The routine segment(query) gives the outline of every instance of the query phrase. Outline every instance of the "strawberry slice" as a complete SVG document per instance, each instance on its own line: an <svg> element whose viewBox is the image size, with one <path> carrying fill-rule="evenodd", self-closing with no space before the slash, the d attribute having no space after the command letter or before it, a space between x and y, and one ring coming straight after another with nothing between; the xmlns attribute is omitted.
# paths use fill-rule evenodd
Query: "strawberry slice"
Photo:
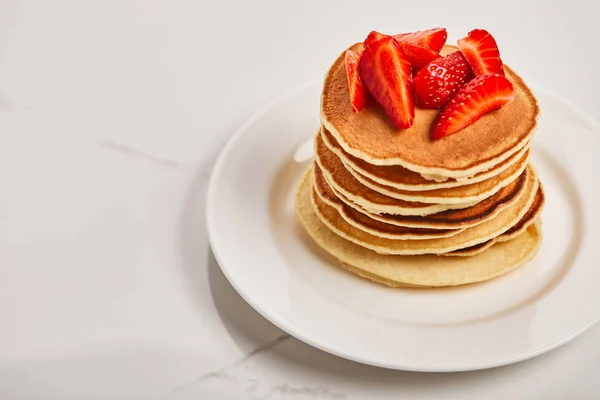
<svg viewBox="0 0 600 400"><path fill-rule="evenodd" d="M409 61L415 70L419 70L428 64L432 61L439 57L438 52L432 50L425 47L421 47L404 41L399 41L400 46L408 58Z"/></svg>
<svg viewBox="0 0 600 400"><path fill-rule="evenodd" d="M472 78L473 74L466 60L460 51L456 51L444 57L440 57L430 63L418 72L414 78L415 98L419 106L426 108L443 108L446 104L462 86L465 82Z"/></svg>
<svg viewBox="0 0 600 400"><path fill-rule="evenodd" d="M514 91L511 82L504 76L497 74L486 74L477 77L464 86L453 98L439 114L433 125L432 134L432 139L437 140L445 136L453 134L457 132L476 121L485 114L498 109L514 100Z"/></svg>
<svg viewBox="0 0 600 400"><path fill-rule="evenodd" d="M420 31L418 32L396 35L395 38L406 55L409 61L415 70L420 69L435 59L439 57L439 50L433 50L425 46L423 46L419 43L428 44L432 41L439 40L428 36L427 31ZM364 42L364 46L367 47L373 43L389 36L376 31L371 31ZM443 39L442 47L445 42L447 34ZM438 36L439 36L438 32L433 34Z"/></svg>
<svg viewBox="0 0 600 400"><path fill-rule="evenodd" d="M351 104L352 106L353 112L358 112L362 110L366 101L366 92L359 75L358 67L360 58L361 55L351 50L347 50L345 54L345 60L346 72Z"/></svg>
<svg viewBox="0 0 600 400"><path fill-rule="evenodd" d="M435 28L427 30L400 34L394 36L396 40L432 50L438 53L443 47L447 39L447 30L444 28Z"/></svg>
<svg viewBox="0 0 600 400"><path fill-rule="evenodd" d="M481 75L490 73L504 75L503 65L497 45L495 40L490 33L485 30L479 29L475 29L468 34L465 38L458 40L458 47L465 57L476 75Z"/></svg>
<svg viewBox="0 0 600 400"><path fill-rule="evenodd" d="M375 42L388 36L376 31L371 31L367 37L364 42L364 46L366 47Z"/></svg>
<svg viewBox="0 0 600 400"><path fill-rule="evenodd" d="M411 66L406 56L396 40L392 37L386 37L370 44L364 51L359 63L360 74L364 84L376 101L383 106L386 113L395 125L403 130L412 126L414 119L414 97L411 70Z"/></svg>

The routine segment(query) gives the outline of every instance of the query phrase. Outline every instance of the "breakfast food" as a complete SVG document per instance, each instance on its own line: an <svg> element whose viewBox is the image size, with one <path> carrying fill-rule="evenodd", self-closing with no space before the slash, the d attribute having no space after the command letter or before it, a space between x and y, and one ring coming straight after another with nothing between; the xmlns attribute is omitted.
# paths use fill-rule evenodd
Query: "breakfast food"
<svg viewBox="0 0 600 400"><path fill-rule="evenodd" d="M388 35L372 31L363 42L352 45L335 60L324 80L321 98L321 125L316 134L314 161L300 183L296 196L296 212L308 235L323 249L338 259L342 267L365 278L393 287L437 287L461 285L492 279L522 266L534 257L542 240L540 215L545 201L543 187L530 161L530 147L539 114L537 100L522 79L502 61L496 41L490 33L481 29L471 31L454 46L446 45L447 33L442 27L415 32Z"/></svg>

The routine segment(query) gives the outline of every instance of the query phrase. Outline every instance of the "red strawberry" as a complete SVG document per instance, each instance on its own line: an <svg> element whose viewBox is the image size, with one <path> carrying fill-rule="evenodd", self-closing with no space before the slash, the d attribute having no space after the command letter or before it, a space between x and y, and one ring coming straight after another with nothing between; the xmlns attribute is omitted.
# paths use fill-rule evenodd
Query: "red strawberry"
<svg viewBox="0 0 600 400"><path fill-rule="evenodd" d="M375 42L388 36L376 31L371 31L367 37L364 42L364 46L366 47Z"/></svg>
<svg viewBox="0 0 600 400"><path fill-rule="evenodd" d="M358 68L360 57L360 55L351 50L347 50L345 56L345 63L348 86L352 108L354 112L358 112L363 109L366 99L365 89L360 78Z"/></svg>
<svg viewBox="0 0 600 400"><path fill-rule="evenodd" d="M417 70L421 69L432 61L439 57L438 52L432 50L427 48L418 46L407 42L399 41L400 46L408 58L409 61L413 67Z"/></svg>
<svg viewBox="0 0 600 400"><path fill-rule="evenodd" d="M458 40L458 47L465 57L476 75L488 74L488 73L504 75L503 65L497 45L495 40L490 33L485 30L477 29L472 31L464 38Z"/></svg>
<svg viewBox="0 0 600 400"><path fill-rule="evenodd" d="M439 52L443 47L447 39L447 30L444 28L435 28L427 30L400 34L393 36L399 41L412 44L421 47L427 48L439 53Z"/></svg>
<svg viewBox="0 0 600 400"><path fill-rule="evenodd" d="M412 126L414 118L414 97L410 64L406 56L395 39L390 36L370 44L363 53L359 63L360 74L364 84L376 101L383 106L387 115L397 127L404 129Z"/></svg>
<svg viewBox="0 0 600 400"><path fill-rule="evenodd" d="M425 45L432 43L436 46L442 47L445 42L447 35L444 28L443 31L433 32L434 30L422 31L397 35L394 37L399 43L414 69L417 70L423 67L433 60L439 57L439 50L433 50ZM372 30L364 41L364 46L367 47L373 43L389 36ZM439 35L443 33L443 38Z"/></svg>
<svg viewBox="0 0 600 400"><path fill-rule="evenodd" d="M477 77L464 86L454 97L441 112L433 124L432 137L435 140L457 132L476 121L485 114L498 109L514 100L513 86L507 78L498 74L486 74Z"/></svg>
<svg viewBox="0 0 600 400"><path fill-rule="evenodd" d="M449 101L465 82L471 78L473 73L466 60L459 50L447 56L438 58L430 63L418 72L414 79L415 96L418 105L425 108L442 108Z"/></svg>

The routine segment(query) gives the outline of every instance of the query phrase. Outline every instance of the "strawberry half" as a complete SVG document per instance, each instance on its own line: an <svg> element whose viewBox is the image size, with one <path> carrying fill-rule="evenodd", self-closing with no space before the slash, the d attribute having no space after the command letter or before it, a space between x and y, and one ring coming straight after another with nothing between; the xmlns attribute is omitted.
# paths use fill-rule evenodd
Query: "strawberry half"
<svg viewBox="0 0 600 400"><path fill-rule="evenodd" d="M364 42L364 46L366 47L375 42L388 36L376 31L371 31L367 37Z"/></svg>
<svg viewBox="0 0 600 400"><path fill-rule="evenodd" d="M425 108L443 108L446 104L462 86L465 82L472 78L473 74L466 60L460 51L456 51L444 57L440 57L430 63L418 72L414 78L415 98L418 105Z"/></svg>
<svg viewBox="0 0 600 400"><path fill-rule="evenodd" d="M364 51L359 63L360 74L364 84L376 101L383 106L386 113L395 125L402 129L411 127L414 120L414 97L411 70L411 66L406 56L396 40L390 36L369 45Z"/></svg>
<svg viewBox="0 0 600 400"><path fill-rule="evenodd" d="M432 61L439 57L439 53L433 50L429 49L425 47L421 47L404 41L399 41L398 43L406 55L409 61L415 70L419 70L428 64Z"/></svg>
<svg viewBox="0 0 600 400"><path fill-rule="evenodd" d="M486 74L477 77L464 86L453 98L442 111L438 116L433 125L432 134L432 139L437 140L443 137L457 132L476 121L485 114L498 109L514 100L514 91L511 82L504 76L497 74Z"/></svg>
<svg viewBox="0 0 600 400"><path fill-rule="evenodd" d="M434 43L435 45L439 45L439 38L434 37L439 35L439 33L427 33L434 30L429 31L422 31L397 35L393 37L398 41L400 46L408 58L409 61L415 70L420 69L435 59L439 57L439 50L433 50L425 46L423 46L419 43L427 44ZM364 42L364 46L367 47L373 43L389 36L376 31L371 31ZM445 42L447 34L443 39L442 47Z"/></svg>
<svg viewBox="0 0 600 400"><path fill-rule="evenodd" d="M435 28L427 30L400 34L393 36L396 40L432 50L438 53L443 47L447 39L447 30L444 28Z"/></svg>
<svg viewBox="0 0 600 400"><path fill-rule="evenodd" d="M359 75L358 64L359 66L360 54L348 49L345 54L345 66L351 105L354 112L358 112L362 110L366 101L366 92Z"/></svg>
<svg viewBox="0 0 600 400"><path fill-rule="evenodd" d="M467 60L476 75L490 74L497 74L504 75L503 65L497 45L495 40L490 33L485 30L479 29L475 29L468 34L465 38L460 39L457 43L460 50Z"/></svg>

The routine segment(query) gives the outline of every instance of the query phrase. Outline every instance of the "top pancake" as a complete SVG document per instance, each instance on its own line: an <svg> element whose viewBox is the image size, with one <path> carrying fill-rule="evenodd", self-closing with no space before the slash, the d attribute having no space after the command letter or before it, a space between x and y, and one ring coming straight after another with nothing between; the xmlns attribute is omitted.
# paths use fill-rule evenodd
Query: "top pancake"
<svg viewBox="0 0 600 400"><path fill-rule="evenodd" d="M336 60L328 72L323 85L321 100L321 123L331 133L346 152L374 165L398 165L419 173L428 178L465 178L494 167L521 149L529 142L537 124L539 108L535 97L519 76L505 64L504 69L515 90L515 100L499 110L487 114L471 125L456 133L435 141L430 139L430 130L439 110L429 110L416 107L414 123L411 128L402 130L392 125L381 106L373 104L366 106L360 113L354 113L351 108L345 71L344 52ZM458 49L453 46L445 46L441 52L442 56ZM362 43L357 43L350 48L355 51L363 49Z"/></svg>

